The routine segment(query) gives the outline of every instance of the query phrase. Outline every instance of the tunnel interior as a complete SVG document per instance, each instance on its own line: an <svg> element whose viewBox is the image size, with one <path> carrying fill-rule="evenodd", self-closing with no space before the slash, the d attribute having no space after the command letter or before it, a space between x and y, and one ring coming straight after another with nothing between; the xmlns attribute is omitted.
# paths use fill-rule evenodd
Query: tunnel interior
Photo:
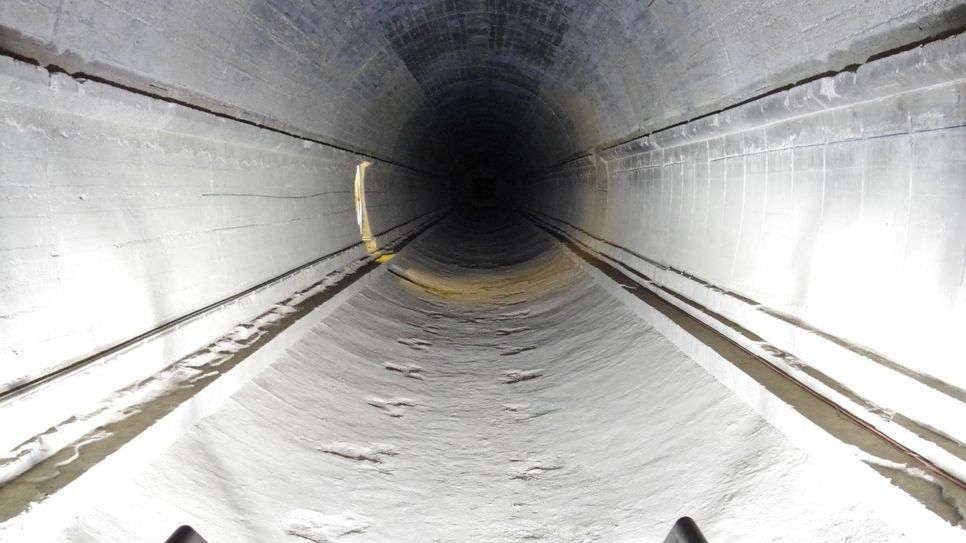
<svg viewBox="0 0 966 543"><path fill-rule="evenodd" d="M961 540L966 536L966 145L966 7L961 0L836 1L598 0L223 0L157 3L135 0L13 0L0 4L0 422L0 539L72 541L152 541L188 522L214 541L659 541L679 516L693 515L712 540Z"/></svg>

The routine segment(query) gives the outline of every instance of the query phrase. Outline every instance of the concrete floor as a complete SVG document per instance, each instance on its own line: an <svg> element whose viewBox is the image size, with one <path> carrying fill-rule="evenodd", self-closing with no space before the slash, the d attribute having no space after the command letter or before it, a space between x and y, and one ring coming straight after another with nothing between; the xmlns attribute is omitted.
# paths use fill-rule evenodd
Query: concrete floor
<svg viewBox="0 0 966 543"><path fill-rule="evenodd" d="M569 540L660 538L677 514L690 513L722 540L956 540L966 525L966 142L966 0L821 0L760 2L576 0L264 0L185 2L134 0L15 0L0 4L0 540L155 540L186 519L217 541L223 538ZM448 214L453 216L387 263L383 250ZM499 208L495 217L462 212L467 205Z"/></svg>
<svg viewBox="0 0 966 543"><path fill-rule="evenodd" d="M527 222L504 218L500 223L454 218L420 238L389 262L388 272L323 321L278 360L182 438L147 469L77 515L77 521L60 538L66 542L156 541L182 523L192 524L211 541L531 541L660 541L678 515L695 516L711 541L922 541L937 537L962 538L963 534L934 517L889 515L881 506L883 494L894 494L912 510L922 507L883 480L855 484L855 467L805 454L586 274L562 248Z"/></svg>

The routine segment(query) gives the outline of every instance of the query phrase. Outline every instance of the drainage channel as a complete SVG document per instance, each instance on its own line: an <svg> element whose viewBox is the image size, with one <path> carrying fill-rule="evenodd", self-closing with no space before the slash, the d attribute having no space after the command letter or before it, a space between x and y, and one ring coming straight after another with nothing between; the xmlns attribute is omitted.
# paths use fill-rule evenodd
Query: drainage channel
<svg viewBox="0 0 966 543"><path fill-rule="evenodd" d="M236 328L249 330L248 338L241 341L230 341L230 348L224 348L225 336L173 364L159 374L119 391L115 395L138 395L138 390L155 388L157 392L149 395L142 401L125 406L119 414L0 486L0 524L12 519L62 489L217 380L308 314L350 287L389 259L393 250L398 250L444 218L445 214L423 225L385 249L381 256L361 258L348 272L336 271L320 281L295 294L251 322L267 322L263 327L246 323ZM58 431L59 425L19 446L20 455L0 460L0 470L29 452L31 443L43 448L46 439ZM67 426L77 421L76 416L61 423ZM206 359L204 364L192 364L191 360Z"/></svg>
<svg viewBox="0 0 966 543"><path fill-rule="evenodd" d="M766 360L755 355L644 286L626 291L664 315L692 336L717 353L819 427L842 442L855 447L864 454L863 461L931 511L951 524L966 529L966 489L964 483L922 457L876 430L841 406L815 392ZM524 217L607 277L622 285L640 285L650 279L624 265L626 272L603 260L586 247L545 221L529 213L523 213ZM752 333L714 313L710 314L746 335Z"/></svg>

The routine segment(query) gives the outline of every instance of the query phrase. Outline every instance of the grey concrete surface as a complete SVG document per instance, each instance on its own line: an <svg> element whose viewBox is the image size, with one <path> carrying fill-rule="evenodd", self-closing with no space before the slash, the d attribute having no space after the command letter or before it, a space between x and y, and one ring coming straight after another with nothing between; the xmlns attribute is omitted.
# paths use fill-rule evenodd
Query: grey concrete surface
<svg viewBox="0 0 966 543"><path fill-rule="evenodd" d="M966 21L966 4L953 0L845 3L829 1L748 3L683 1L650 3L497 0L303 3L284 0L202 3L72 0L11 0L0 5L0 50L272 128L353 149L393 163L444 174L452 183L484 162L529 188L535 180L526 175L565 157L705 114L806 78L854 64L956 28ZM78 273L56 273L75 247L96 263L105 257L58 233L57 220L120 261L161 259L121 281L150 294L143 277L187 268L156 314L177 313L222 276L229 267L241 286L353 238L347 194L355 158L346 153L308 159L309 150L263 158L230 147L208 159L206 144L236 130L225 120L178 120L177 107L115 91L94 104L66 77L51 79L49 97L19 86L20 73L6 77L5 207L45 206L27 186L86 186L89 178L117 177L107 186L61 197L90 199L61 207L4 213L10 305L3 310L6 342L21 351L36 343L100 344L118 335L95 324L81 331L38 325L52 318L36 307L42 292L80 293L90 281L88 262L69 265ZM853 140L932 129L934 117L959 122L958 87L820 115L816 110L839 106L839 94L871 101L925 85L908 61L859 91L840 79L803 97L793 88L789 108L727 123L729 136L702 123L687 125L696 144L662 160L726 193L668 196L667 205L699 207L718 197L721 224L681 218L673 233L663 214L637 210L647 196L623 165L611 181L622 202L566 192L564 206L583 209L581 227L621 244L628 235L657 241L662 247L640 247L645 255L751 297L888 355L909 360L909 349L877 344L870 330L848 330L855 313L802 312L816 272L773 246L790 235L794 254L811 254L818 229L834 238L850 225L832 222L861 208L882 219L884 253L912 266L937 264L939 271L922 278L937 305L962 299L962 220L935 218L955 214L962 201L960 166L945 150L959 146L956 130L858 145ZM443 193L416 176L384 168L370 177L404 176L417 187L372 190L371 202L393 194L393 210L430 206L419 192ZM151 192L152 203L116 203L118 181L139 186L211 184L200 200L172 188ZM240 224L272 222L269 217L296 221L250 241ZM282 177L290 188L261 192L286 199L230 196ZM941 57L930 61L933 81L962 77L962 64L945 65ZM77 115L88 112L121 124L98 125L99 136L71 137L87 129ZM265 255L263 247L283 248L321 228L327 233L283 255ZM546 210L561 188L542 185L529 207ZM905 177L951 177L935 191L927 185L903 186ZM223 251L219 244L248 244L234 260L203 257ZM933 370L940 362L916 366L964 386L959 370ZM113 115L110 102L115 99L153 114ZM166 137L169 125L201 137L189 145ZM865 165L875 164L876 188L853 202L864 189ZM784 180L800 172L794 191L774 179L776 167ZM820 222L821 202L844 202ZM836 303L834 288L817 287L826 305ZM760 277L777 271L786 275L772 285L761 285ZM767 129L761 127L807 112L813 115ZM274 137L238 127L259 144ZM398 220L373 214L386 229L402 221L403 210ZM41 155L52 160L42 176L34 166ZM844 179L824 185L825 166ZM50 138L44 125L73 127ZM162 239L166 247L136 245L143 239ZM771 199L764 198L764 179L770 175ZM834 276L823 280L837 288L848 288ZM935 206L910 204L916 198L937 202ZM836 255L814 255L804 260L837 259ZM300 146L298 139L266 145ZM136 206L161 208L131 215ZM872 273L860 267L852 282Z"/></svg>
<svg viewBox="0 0 966 543"><path fill-rule="evenodd" d="M10 42L15 32L26 49L47 51L54 61L88 72L107 71L126 82L210 102L401 160L418 161L473 133L511 154L519 145L533 145L525 160L553 159L623 137L636 131L656 129L814 75L864 61L870 56L963 25L962 2L955 0L730 2L689 0L640 2L555 0L429 0L416 2L263 0L155 3L135 0L9 0L0 7L0 26ZM489 129L504 133L504 144L484 136Z"/></svg>
<svg viewBox="0 0 966 543"><path fill-rule="evenodd" d="M660 542L681 514L694 515L711 541L862 542L962 541L966 534L936 518L847 453L844 458L803 452L607 290L551 238L510 213L494 221L452 215L399 252L365 288L322 320L298 323L310 328L269 366L145 467L116 484L110 496L89 484L91 500L75 505L64 533L48 540L76 543L149 542L142 534L170 532L176 524L190 523L212 541L350 543L397 542Z"/></svg>
<svg viewBox="0 0 966 543"><path fill-rule="evenodd" d="M0 57L0 141L3 167L0 203L0 389L4 390L260 283L306 263L361 243L353 195L356 165L363 159L356 155L135 94L95 82L83 82ZM444 192L439 178L380 162L368 169L366 180L373 231L379 234L440 208ZM256 314L278 298L261 301Z"/></svg>
<svg viewBox="0 0 966 543"><path fill-rule="evenodd" d="M966 326L966 154L966 112L961 105L966 75L966 40L956 37L870 63L857 70L809 83L728 111L612 148L603 153L610 182L602 188L589 157L539 172L527 184L528 206L612 244L611 254L706 306L710 290L721 289L763 310L802 322L966 390L965 337L956 331ZM725 307L724 315L746 324L751 319ZM751 328L764 334L762 324Z"/></svg>
<svg viewBox="0 0 966 543"><path fill-rule="evenodd" d="M966 88L966 2L959 0L670 1L494 0L358 1L234 0L151 2L140 0L6 0L0 6L0 380L7 388L290 269L361 241L353 197L356 165L370 161L365 190L372 231L386 231L464 200L525 208L686 300L736 323L862 402L917 440L940 435L951 444L931 456L959 455L966 432L956 414L966 403Z"/></svg>

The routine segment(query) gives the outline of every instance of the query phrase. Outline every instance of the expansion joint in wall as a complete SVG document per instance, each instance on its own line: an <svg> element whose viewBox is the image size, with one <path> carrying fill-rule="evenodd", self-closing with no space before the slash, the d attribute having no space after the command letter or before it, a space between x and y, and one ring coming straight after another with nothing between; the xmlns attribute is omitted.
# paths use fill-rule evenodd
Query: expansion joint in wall
<svg viewBox="0 0 966 543"><path fill-rule="evenodd" d="M287 126L277 123L266 117L218 103L213 100L200 98L193 100L177 97L175 92L153 83L122 82L114 78L88 72L84 69L72 67L74 63L66 56L48 61L39 55L31 55L27 52L11 49L11 43L20 43L16 40L6 40L0 43L0 56L41 68L51 74L63 74L81 83L87 81L93 82L162 102L175 105L222 119L254 127L274 133L319 145L326 148L351 154L374 161L391 165L433 178L441 178L441 174L423 169L361 149L347 143L334 141ZM0 25L0 36L13 31ZM63 63L59 64L53 60L58 60ZM208 102L204 106L199 102Z"/></svg>
<svg viewBox="0 0 966 543"><path fill-rule="evenodd" d="M744 351L753 359L835 410L855 424L876 435L892 450L896 450L951 486L947 491L960 495L966 492L966 447L953 438L943 434L928 422L917 421L901 412L884 408L870 401L833 378L811 367L808 362L776 346L738 322L674 291L614 256L605 253L613 251L613 245L559 219L528 211L523 214L548 233L594 261L593 266L606 268L609 274L625 278L614 280L637 295L646 290L652 298L643 302L653 305L655 301L701 323L706 331L713 332ZM940 401L956 410L962 410L966 400L963 391L944 383L938 383L889 364L886 369L902 374L901 379L907 379L909 389L931 388L933 401ZM660 266L661 273L687 274L667 266ZM755 367L737 365L741 371L755 373ZM741 298L742 303L761 308L754 300ZM705 284L708 289L723 293L720 288ZM618 254L631 254L617 248ZM947 385L940 389L932 385ZM810 329L807 333L820 333Z"/></svg>
<svg viewBox="0 0 966 543"><path fill-rule="evenodd" d="M656 127L639 131L596 145L589 149L578 151L549 165L543 166L528 172L528 176L538 176L568 164L609 152L614 152L617 148L636 142L645 142L657 150L661 147L653 141L656 135L700 121L731 112L753 103L788 92L794 89L846 74L856 74L863 66L952 37L966 34L966 13L959 13L955 16L964 20L964 24L958 25L954 28L919 40L870 55L864 61L847 65L835 70L829 70L779 86L771 88L745 98L708 111Z"/></svg>

